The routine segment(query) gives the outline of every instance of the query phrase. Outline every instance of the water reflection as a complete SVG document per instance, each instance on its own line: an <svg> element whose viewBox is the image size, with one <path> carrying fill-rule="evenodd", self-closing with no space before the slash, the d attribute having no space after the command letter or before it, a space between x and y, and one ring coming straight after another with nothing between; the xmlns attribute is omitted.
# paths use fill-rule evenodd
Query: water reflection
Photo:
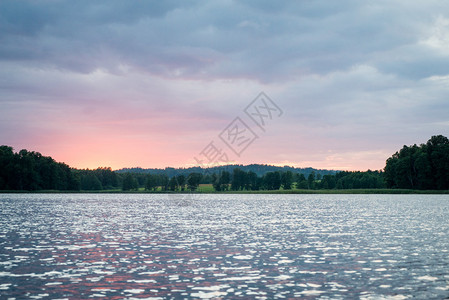
<svg viewBox="0 0 449 300"><path fill-rule="evenodd" d="M0 195L0 292L3 297L39 299L44 298L113 298L157 299L174 298L256 298L261 299L306 297L355 298L366 299L384 297L403 299L413 296L419 298L444 298L449 296L449 196L384 195L196 195L180 198L164 195L122 195L82 194L78 195Z"/></svg>

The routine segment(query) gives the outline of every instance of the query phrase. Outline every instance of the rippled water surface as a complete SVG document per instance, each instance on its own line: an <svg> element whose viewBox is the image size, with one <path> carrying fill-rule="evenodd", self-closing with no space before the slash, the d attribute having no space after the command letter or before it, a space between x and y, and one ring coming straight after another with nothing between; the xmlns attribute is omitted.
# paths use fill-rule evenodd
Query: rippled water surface
<svg viewBox="0 0 449 300"><path fill-rule="evenodd" d="M449 195L195 195L191 197L148 194L30 194L20 195L2 194L0 200L0 298L32 299L127 298L141 299L194 298L324 298L444 298L449 297Z"/></svg>

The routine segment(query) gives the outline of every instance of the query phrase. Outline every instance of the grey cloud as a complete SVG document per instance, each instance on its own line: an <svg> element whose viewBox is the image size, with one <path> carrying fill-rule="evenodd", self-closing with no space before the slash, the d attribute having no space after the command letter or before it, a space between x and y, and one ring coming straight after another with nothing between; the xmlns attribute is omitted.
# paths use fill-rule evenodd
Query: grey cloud
<svg viewBox="0 0 449 300"><path fill-rule="evenodd" d="M423 29L431 25L435 18L435 5L448 6L437 2L419 4L407 2L309 1L292 2L256 1L235 2L223 1L201 3L195 2L154 1L143 3L116 1L101 2L85 1L40 2L26 1L2 1L0 9L0 21L3 29L1 34L0 59L5 61L14 60L41 67L59 68L84 73L100 68L115 72L119 64L128 64L153 74L175 78L180 76L199 79L238 78L247 78L267 83L294 79L307 74L324 74L347 69L355 65L370 63L389 73L418 78L444 74L445 65L438 64L443 58L433 53L427 53L427 59L423 61L419 53L419 41L423 36ZM390 59L395 56L400 56L405 46L410 50L406 59ZM433 67L423 68L429 61ZM444 13L440 6L438 14Z"/></svg>

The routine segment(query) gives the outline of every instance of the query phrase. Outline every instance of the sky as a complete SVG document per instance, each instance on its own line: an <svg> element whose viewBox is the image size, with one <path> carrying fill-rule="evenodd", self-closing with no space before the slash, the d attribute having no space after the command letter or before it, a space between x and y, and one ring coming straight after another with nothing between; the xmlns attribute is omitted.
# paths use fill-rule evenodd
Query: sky
<svg viewBox="0 0 449 300"><path fill-rule="evenodd" d="M433 134L449 136L449 1L357 1L353 0L329 1L314 0L290 1L221 0L213 1L61 1L57 0L25 1L0 0L0 144L12 146L15 150L26 149L36 151L77 168L111 167L115 169L126 167L160 168L225 163L251 164L256 163L341 170L377 170L384 168L386 159L405 145L425 143Z"/></svg>

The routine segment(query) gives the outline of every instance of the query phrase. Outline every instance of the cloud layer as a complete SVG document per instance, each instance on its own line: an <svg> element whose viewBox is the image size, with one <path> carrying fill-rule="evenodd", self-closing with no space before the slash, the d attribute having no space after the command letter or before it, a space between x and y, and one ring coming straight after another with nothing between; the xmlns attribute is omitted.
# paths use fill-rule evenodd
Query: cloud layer
<svg viewBox="0 0 449 300"><path fill-rule="evenodd" d="M270 163L342 169L378 169L384 166L385 159L403 145L424 142L433 134L449 134L449 4L442 1L249 1L155 1L138 3L121 1L0 1L0 143L20 148L35 149L78 167L110 166L117 168L128 166L157 167L194 164L193 158L237 116L244 116L243 108L263 90L285 111L283 117L275 121L243 155L231 159L241 163Z"/></svg>

